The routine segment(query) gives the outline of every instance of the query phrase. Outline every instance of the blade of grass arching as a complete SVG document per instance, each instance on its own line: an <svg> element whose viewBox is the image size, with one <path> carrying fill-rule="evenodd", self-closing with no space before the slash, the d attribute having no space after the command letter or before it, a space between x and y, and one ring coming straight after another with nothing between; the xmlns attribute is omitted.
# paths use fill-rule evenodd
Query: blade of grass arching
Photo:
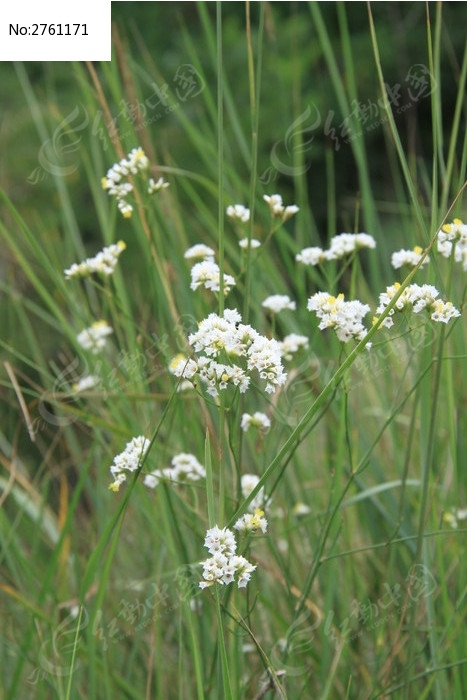
<svg viewBox="0 0 467 700"><path fill-rule="evenodd" d="M380 58L379 49L371 8L370 2L367 2L371 39L381 92L385 110L388 119L388 123L399 158L400 163L408 190L410 195L410 199L419 228L423 235L425 241L428 240L428 233L424 215L419 200L404 151L397 129L391 107L387 96Z"/></svg>

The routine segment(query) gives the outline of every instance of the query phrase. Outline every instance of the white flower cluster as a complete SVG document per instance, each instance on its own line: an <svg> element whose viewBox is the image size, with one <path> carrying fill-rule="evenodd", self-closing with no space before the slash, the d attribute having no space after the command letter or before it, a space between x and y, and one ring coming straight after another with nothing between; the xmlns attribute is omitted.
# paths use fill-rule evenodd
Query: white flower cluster
<svg viewBox="0 0 467 700"><path fill-rule="evenodd" d="M314 246L315 247L308 247L304 249L296 255L296 260L306 265L314 266L322 264L327 258L326 253L322 248Z"/></svg>
<svg viewBox="0 0 467 700"><path fill-rule="evenodd" d="M299 207L296 205L289 205L284 207L281 195L277 194L271 195L264 195L264 199L268 204L272 217L279 218L284 222L291 218L293 216L299 211Z"/></svg>
<svg viewBox="0 0 467 700"><path fill-rule="evenodd" d="M458 529L458 521L463 521L467 519L467 508L459 509L453 508L443 513L443 521L450 525L454 529Z"/></svg>
<svg viewBox="0 0 467 700"><path fill-rule="evenodd" d="M279 343L281 352L283 357L287 362L293 359L293 355L301 349L299 348L307 348L309 344L308 337L293 333L284 337L284 339Z"/></svg>
<svg viewBox="0 0 467 700"><path fill-rule="evenodd" d="M100 377L93 375L88 375L80 378L78 382L72 385L72 389L74 393L79 393L91 389L95 388L100 382Z"/></svg>
<svg viewBox="0 0 467 700"><path fill-rule="evenodd" d="M306 265L316 266L327 260L331 260L340 259L362 248L375 248L376 244L375 239L370 235L366 233L351 234L349 233L343 233L332 237L329 248L325 251L319 247L312 247L306 248L296 255L296 260Z"/></svg>
<svg viewBox="0 0 467 700"><path fill-rule="evenodd" d="M256 412L252 415L247 413L242 414L241 424L241 428L244 432L248 431L251 426L258 429L264 433L268 432L271 425L271 421L267 415L261 412Z"/></svg>
<svg viewBox="0 0 467 700"><path fill-rule="evenodd" d="M217 263L209 259L207 259L195 264L191 270L191 289L195 290L201 285L210 290L216 292L220 292L220 269ZM225 273L223 275L224 284L223 289L224 295L226 295L236 283L234 277Z"/></svg>
<svg viewBox="0 0 467 700"><path fill-rule="evenodd" d="M253 513L246 513L238 519L234 525L234 529L245 534L259 530L264 534L267 530L267 521L264 515L264 511L259 508L255 508Z"/></svg>
<svg viewBox="0 0 467 700"><path fill-rule="evenodd" d="M250 243L251 250L260 247L261 244L259 240L252 238L249 242L248 238L244 238L240 240L239 241L239 246L243 249L247 249L249 246Z"/></svg>
<svg viewBox="0 0 467 700"><path fill-rule="evenodd" d="M463 223L460 219L454 219L452 223L444 225L438 235L437 250L442 256L447 258L451 256L452 250L454 245L454 258L456 262L462 262L464 271L467 271L467 225Z"/></svg>
<svg viewBox="0 0 467 700"><path fill-rule="evenodd" d="M265 498L263 486L258 493L248 506L249 512L240 517L234 525L234 529L245 534L259 530L264 534L267 530L267 522L262 508L269 504L270 500ZM241 476L241 487L244 498L248 497L259 482L259 476L252 474L246 474ZM265 415L263 414L254 414L257 415Z"/></svg>
<svg viewBox="0 0 467 700"><path fill-rule="evenodd" d="M393 253L391 257L391 264L394 269L398 269L405 265L415 267L419 262L423 253L423 249L417 245L413 250L408 250L402 249ZM423 261L420 267L423 267L431 261L428 255Z"/></svg>
<svg viewBox="0 0 467 700"><path fill-rule="evenodd" d="M122 180L145 170L149 167L149 161L142 148L138 147L133 149L129 154L118 163L114 164L108 171L105 177L102 178L101 183L104 190L107 190L109 195L115 197L117 201L117 205L124 218L132 217L133 207L126 198L133 190L133 184L129 181ZM170 185L161 178L156 182L150 177L147 190L149 194L165 189Z"/></svg>
<svg viewBox="0 0 467 700"><path fill-rule="evenodd" d="M86 277L94 273L98 273L107 276L111 275L114 271L120 255L126 249L126 244L122 241L118 241L118 243L105 247L95 257L86 259L80 263L75 263L69 268L64 271L65 279L79 278Z"/></svg>
<svg viewBox="0 0 467 700"><path fill-rule="evenodd" d="M197 362L199 377L207 386L207 392L214 397L218 395L218 390L223 389L232 384L238 387L243 394L251 383L249 373L255 369L266 383L265 391L272 394L277 387L283 385L286 379L281 362L281 354L278 342L261 335L249 325L242 324L240 315L237 310L224 310L223 318L213 312L200 323L197 332L189 336L188 341L197 353L202 353ZM187 378L182 366L180 376Z"/></svg>
<svg viewBox="0 0 467 700"><path fill-rule="evenodd" d="M243 497L246 499L257 485L259 481L259 476L252 474L244 474L241 478L241 488ZM266 506L269 502L264 493L264 487L263 486L252 500L249 505L249 510L253 513L256 509L260 509Z"/></svg>
<svg viewBox="0 0 467 700"><path fill-rule="evenodd" d="M214 258L214 252L210 247L203 244L196 244L190 248L185 252L184 257L189 260L200 260L193 265L191 272L191 289L195 291L200 285L215 292L220 292L220 269ZM228 274L224 273L223 277L224 281L223 291L225 296L236 283L234 277Z"/></svg>
<svg viewBox="0 0 467 700"><path fill-rule="evenodd" d="M287 309L294 310L296 309L296 303L290 299L288 295L280 295L278 294L267 297L262 303L262 306L273 313L278 313L283 310Z"/></svg>
<svg viewBox="0 0 467 700"><path fill-rule="evenodd" d="M250 210L242 205L240 204L236 204L228 206L226 212L228 217L235 220L239 220L243 223L249 222L250 216Z"/></svg>
<svg viewBox="0 0 467 700"><path fill-rule="evenodd" d="M217 583L223 585L227 585L237 580L238 588L245 588L250 580L252 572L256 569L256 565L252 565L246 558L235 554L237 546L233 532L226 528L220 529L217 525L207 531L204 545L212 556L203 562L203 581L199 582L199 587L204 589Z"/></svg>
<svg viewBox="0 0 467 700"><path fill-rule="evenodd" d="M178 483L183 482L191 482L200 480L206 476L205 468L200 463L194 455L187 453L181 453L173 457L171 461L172 467L154 471L146 475L143 483L150 488L155 488L161 479L164 479Z"/></svg>
<svg viewBox="0 0 467 700"><path fill-rule="evenodd" d="M431 321L447 323L451 319L460 316L460 312L455 308L451 302L444 302L436 298L439 296L439 291L432 285L425 284L420 286L415 283L406 287L387 317L383 320L382 325L388 328L394 325L393 316L395 311L411 311L415 313L419 313L426 309L430 315ZM396 283L386 288L386 292L381 293L379 297L379 305L376 310L375 323L378 315L382 314L400 288L400 283Z"/></svg>
<svg viewBox="0 0 467 700"><path fill-rule="evenodd" d="M127 479L126 472L134 472L140 465L150 445L150 441L143 436L137 436L127 443L124 451L115 457L113 463L110 468L114 481L109 485L109 489L116 492L120 489L120 485Z"/></svg>
<svg viewBox="0 0 467 700"><path fill-rule="evenodd" d="M153 178L149 178L148 185L148 194L158 193L160 190L168 188L171 184L167 182L160 176L156 182Z"/></svg>
<svg viewBox="0 0 467 700"><path fill-rule="evenodd" d="M347 342L352 338L360 340L366 335L367 331L362 322L363 317L370 311L370 307L356 300L345 302L343 293L335 297L325 292L319 292L309 298L307 307L309 311L314 311L320 320L319 329L331 328L335 328L338 339L343 342Z"/></svg>
<svg viewBox="0 0 467 700"><path fill-rule="evenodd" d="M107 340L107 336L113 333L113 329L103 320L99 320L92 324L92 326L80 332L77 337L77 340L83 349L87 350L91 350L93 354L97 354L105 347Z"/></svg>
<svg viewBox="0 0 467 700"><path fill-rule="evenodd" d="M196 244L189 248L184 254L184 258L190 260L209 260L214 261L214 250L208 246L204 244Z"/></svg>

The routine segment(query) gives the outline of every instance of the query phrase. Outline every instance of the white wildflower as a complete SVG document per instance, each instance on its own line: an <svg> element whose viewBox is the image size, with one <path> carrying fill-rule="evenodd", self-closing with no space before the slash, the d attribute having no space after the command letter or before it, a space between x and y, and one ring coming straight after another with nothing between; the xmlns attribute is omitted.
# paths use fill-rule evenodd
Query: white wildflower
<svg viewBox="0 0 467 700"><path fill-rule="evenodd" d="M463 223L460 219L454 219L452 223L444 225L438 234L437 247L438 252L443 256L447 258L451 256L454 245L454 260L457 262L462 262L463 270L467 271L467 225Z"/></svg>
<svg viewBox="0 0 467 700"><path fill-rule="evenodd" d="M439 292L433 285L421 285L413 284L406 287L397 301L394 308L390 311L388 316L384 320L382 325L390 329L394 322L392 317L396 311L403 311L419 313L425 310L430 314L431 321L446 323L453 318L460 316L460 312L455 308L451 302L444 302L437 299ZM386 292L381 293L379 297L379 305L376 310L376 315L373 322L376 322L378 315L382 314L400 288L399 282L386 288Z"/></svg>
<svg viewBox="0 0 467 700"><path fill-rule="evenodd" d="M178 377L182 377L185 379L191 379L195 375L198 370L198 364L193 360L188 358L182 354L179 354L173 358L169 365L169 370L174 376Z"/></svg>
<svg viewBox="0 0 467 700"><path fill-rule="evenodd" d="M259 248L261 244L259 240L253 238L249 241L248 238L244 238L240 240L239 241L239 245L242 249L246 249L249 247L249 243L250 243L251 250L252 249Z"/></svg>
<svg viewBox="0 0 467 700"><path fill-rule="evenodd" d="M137 436L127 443L124 451L115 457L113 463L110 468L114 481L108 488L114 491L118 491L120 486L126 479L126 472L134 472L140 466L151 442L143 436Z"/></svg>
<svg viewBox="0 0 467 700"><path fill-rule="evenodd" d="M277 194L271 195L264 195L264 199L268 204L272 217L280 217L282 221L286 221L293 216L299 211L299 207L296 205L289 205L285 208L283 204L281 195Z"/></svg>
<svg viewBox="0 0 467 700"><path fill-rule="evenodd" d="M150 488L155 488L162 479L179 483L182 482L189 482L198 481L206 476L205 468L200 463L194 455L187 453L181 453L174 456L171 462L172 467L153 471L145 476L144 484Z"/></svg>
<svg viewBox="0 0 467 700"><path fill-rule="evenodd" d="M263 337L250 326L241 324L241 315L235 310L225 310L223 318L213 313L199 323L198 331L188 337L189 343L199 355L197 360L200 378L208 387L208 393L213 396L217 396L218 389L225 389L229 383L238 386L241 392L247 391L250 381L249 372L256 370L261 378L266 382L266 391L272 393L287 380L281 362L280 348L277 341Z"/></svg>
<svg viewBox="0 0 467 700"><path fill-rule="evenodd" d="M355 251L362 248L375 248L376 243L373 237L365 233L352 234L348 233L343 233L333 237L330 242L330 246L325 252L325 256L327 260L339 259L354 252Z"/></svg>
<svg viewBox="0 0 467 700"><path fill-rule="evenodd" d="M324 251L319 247L309 247L304 249L296 255L296 260L306 265L316 266L321 264L327 259Z"/></svg>
<svg viewBox="0 0 467 700"><path fill-rule="evenodd" d="M87 350L91 350L93 354L97 354L105 347L107 336L113 333L113 330L104 319L96 322L90 327L80 332L77 337L77 340L83 349Z"/></svg>
<svg viewBox="0 0 467 700"><path fill-rule="evenodd" d="M398 269L405 265L413 267L419 263L423 253L423 249L417 245L413 250L408 250L402 249L393 253L391 257L391 265L396 269ZM421 267L429 263L430 260L428 256L422 261Z"/></svg>
<svg viewBox="0 0 467 700"><path fill-rule="evenodd" d="M205 260L195 264L191 270L191 289L195 290L202 285L207 289L216 292L220 292L220 268L213 260L205 259ZM224 273L224 289L223 287L224 294L227 294L236 283L234 277Z"/></svg>
<svg viewBox="0 0 467 700"><path fill-rule="evenodd" d="M256 412L252 415L245 413L242 415L241 424L241 429L246 432L251 427L258 428L261 432L266 433L269 429L271 425L271 422L267 415L261 412Z"/></svg>
<svg viewBox="0 0 467 700"><path fill-rule="evenodd" d="M118 241L118 243L105 247L97 255L92 258L88 258L80 263L75 263L69 268L64 271L65 279L86 277L93 273L98 273L107 276L111 275L114 271L120 255L126 249L126 244L122 241Z"/></svg>
<svg viewBox="0 0 467 700"><path fill-rule="evenodd" d="M360 340L366 335L367 330L361 321L370 310L370 307L356 300L345 302L343 293L335 297L325 292L319 292L309 298L307 307L309 311L314 311L320 320L319 329L334 328L338 338L341 342L347 342L352 338Z"/></svg>
<svg viewBox="0 0 467 700"><path fill-rule="evenodd" d="M243 497L246 499L257 485L259 481L259 476L252 474L244 474L241 478L241 488ZM248 507L252 513L255 509L263 507L267 501L264 492L264 487L262 487L254 498L253 498Z"/></svg>
<svg viewBox="0 0 467 700"><path fill-rule="evenodd" d="M296 517L305 516L311 513L311 509L307 505L302 502L298 502L292 507L292 512Z"/></svg>
<svg viewBox="0 0 467 700"><path fill-rule="evenodd" d="M214 260L214 250L208 246L204 244L196 244L189 248L184 254L184 258L191 260Z"/></svg>
<svg viewBox="0 0 467 700"><path fill-rule="evenodd" d="M72 385L72 389L74 393L79 393L91 389L95 388L100 382L100 377L93 375L88 375L80 378L78 382Z"/></svg>
<svg viewBox="0 0 467 700"><path fill-rule="evenodd" d="M244 533L247 532L253 532L260 529L264 534L267 530L267 521L264 517L264 511L259 508L255 508L253 514L249 513L245 514L238 519L234 525L234 529Z"/></svg>
<svg viewBox="0 0 467 700"><path fill-rule="evenodd" d="M268 297L262 302L262 306L267 309L273 313L278 313L283 310L287 309L294 310L296 309L296 303L290 299L288 295L281 295L273 295Z"/></svg>
<svg viewBox="0 0 467 700"><path fill-rule="evenodd" d="M169 187L170 183L166 181L161 177L156 181L152 178L149 179L148 186L148 194L152 194Z"/></svg>
<svg viewBox="0 0 467 700"><path fill-rule="evenodd" d="M293 333L285 336L283 340L279 342L280 349L283 357L287 362L293 359L293 355L297 352L302 348L307 348L309 344L309 339L305 336Z"/></svg>
<svg viewBox="0 0 467 700"><path fill-rule="evenodd" d="M234 535L228 528L220 528L216 525L207 531L205 538L204 546L207 548L210 554L215 555L222 554L228 557L234 555L237 547Z"/></svg>
<svg viewBox="0 0 467 700"><path fill-rule="evenodd" d="M199 587L204 589L217 583L221 585L228 585L237 579L237 584L239 588L245 587L251 578L251 573L257 568L243 557L235 554L237 546L233 532L226 528L220 529L217 525L207 531L205 542L205 546L212 556L208 559L202 562L203 570L203 581L199 582Z"/></svg>
<svg viewBox="0 0 467 700"><path fill-rule="evenodd" d="M133 190L133 185L129 182L121 182L122 178L126 178L139 172L145 170L149 167L149 161L142 148L138 147L133 149L129 154L118 163L113 165L102 179L102 187L107 191L109 195L116 198L118 207L125 219L131 217L133 209L132 205L125 199Z"/></svg>
<svg viewBox="0 0 467 700"><path fill-rule="evenodd" d="M244 223L248 222L250 218L250 210L242 205L240 204L236 204L228 206L226 212L228 217L233 219L237 219Z"/></svg>

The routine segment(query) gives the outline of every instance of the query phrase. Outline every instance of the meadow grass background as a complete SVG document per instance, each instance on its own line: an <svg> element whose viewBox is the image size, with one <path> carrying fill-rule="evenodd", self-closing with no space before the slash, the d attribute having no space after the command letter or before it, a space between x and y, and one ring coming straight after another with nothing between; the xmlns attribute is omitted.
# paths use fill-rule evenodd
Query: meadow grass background
<svg viewBox="0 0 467 700"><path fill-rule="evenodd" d="M320 332L305 303L315 291L343 292L376 308L380 291L405 276L390 267L390 254L399 248L428 247L441 224L465 213L465 6L461 3L377 3L370 18L365 3L114 3L113 61L107 64L2 64L1 262L2 402L0 497L1 697L10 698L315 698L465 698L465 528L445 515L465 507L464 335L461 318L442 328L419 315L374 335L372 351L342 347L332 332ZM214 248L238 283L223 303L240 311L261 334L281 338L291 331L309 336L309 347L286 364L287 384L272 397L255 387L241 397L229 389L223 410L201 393L179 393L167 368L174 354L187 351L187 337L220 303L210 291L190 291L190 268L182 253L198 241ZM226 526L245 505L237 486L243 473L257 473L271 501L267 508L268 532L248 540L248 558L258 566L247 589L199 590L208 512ZM142 471L167 467L175 453L190 452L212 469L206 484L143 486L141 473L115 493L109 491L111 462L133 435L156 436ZM167 178L171 186L124 220L100 183L110 166L139 144L151 161L151 176ZM330 262L322 270L297 265L294 254L344 231L366 231L376 238L377 249L361 252L349 267ZM64 281L63 269L121 238L127 244L114 275L105 280ZM416 272L413 282L433 284L461 310L465 292L461 266L438 256L434 245L429 266ZM96 357L84 352L75 339L78 331L103 317L115 328L109 349ZM248 230L224 217L225 207L238 202L254 210L250 233L264 243L246 264L237 242ZM277 193L301 211L283 225L272 222L263 195ZM265 437L239 431L241 412L268 412L273 427ZM270 318L260 301L274 293L290 294L298 308ZM71 384L87 373L98 373L103 381L98 389L77 397ZM420 87L410 70L433 81Z"/></svg>

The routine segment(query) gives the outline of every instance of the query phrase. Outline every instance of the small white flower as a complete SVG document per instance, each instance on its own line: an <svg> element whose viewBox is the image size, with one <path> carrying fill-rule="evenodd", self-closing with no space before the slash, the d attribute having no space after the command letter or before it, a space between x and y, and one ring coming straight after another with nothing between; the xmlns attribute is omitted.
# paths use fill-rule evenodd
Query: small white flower
<svg viewBox="0 0 467 700"><path fill-rule="evenodd" d="M459 317L460 313L451 302L444 302L437 299L439 292L433 285L421 285L413 284L407 286L397 301L395 306L381 324L389 329L393 324L393 316L396 311L411 311L415 313L420 313L426 309L430 314L431 321L447 323L453 318ZM378 315L382 314L400 288L400 283L396 283L386 288L386 292L381 293L379 297L379 305L376 310L375 323Z"/></svg>
<svg viewBox="0 0 467 700"><path fill-rule="evenodd" d="M87 350L91 350L93 354L97 354L105 347L107 336L113 333L113 330L104 319L96 322L90 327L84 330L77 335L77 340L83 349Z"/></svg>
<svg viewBox="0 0 467 700"><path fill-rule="evenodd" d="M220 292L220 267L212 260L206 259L203 261L195 264L191 270L191 289L195 290L202 285L207 289L216 292ZM224 289L223 287L224 294L227 294L236 283L234 278L230 275L224 273Z"/></svg>
<svg viewBox="0 0 467 700"><path fill-rule="evenodd" d="M454 248L454 260L457 262L462 262L463 270L467 271L467 225L463 223L460 219L455 219L452 223L444 225L438 235L437 251L446 258L450 257Z"/></svg>
<svg viewBox="0 0 467 700"><path fill-rule="evenodd" d="M284 338L279 344L282 355L285 360L289 361L293 359L293 355L297 352L302 348L307 348L309 344L309 339L305 336L293 333L284 337Z"/></svg>
<svg viewBox="0 0 467 700"><path fill-rule="evenodd" d="M241 424L241 429L246 432L250 427L254 427L265 433L268 431L271 425L271 421L266 414L260 412L256 412L252 415L245 413L242 415Z"/></svg>
<svg viewBox="0 0 467 700"><path fill-rule="evenodd" d="M324 251L319 247L309 247L304 249L296 255L296 260L306 265L316 266L322 264L326 259L326 255Z"/></svg>
<svg viewBox="0 0 467 700"><path fill-rule="evenodd" d="M214 250L208 246L204 244L196 244L189 248L184 254L184 259L195 260L214 260Z"/></svg>
<svg viewBox="0 0 467 700"><path fill-rule="evenodd" d="M241 482L242 496L246 499L257 485L259 481L259 476L252 474L244 474L241 478ZM254 512L258 508L262 508L265 503L264 487L262 487L250 503L248 507L251 512Z"/></svg>
<svg viewBox="0 0 467 700"><path fill-rule="evenodd" d="M127 443L124 451L116 456L110 468L111 473L115 480L109 487L112 491L118 491L119 487L126 479L125 471L133 472L139 467L149 447L150 441L143 436L137 436Z"/></svg>
<svg viewBox="0 0 467 700"><path fill-rule="evenodd" d="M262 306L267 309L273 313L278 313L283 310L287 309L294 310L296 309L296 303L290 299L288 295L273 295L268 297L262 302Z"/></svg>
<svg viewBox="0 0 467 700"><path fill-rule="evenodd" d="M282 221L286 221L293 216L299 211L299 207L296 205L289 205L285 208L283 204L281 195L277 194L271 195L264 195L264 199L268 204L272 217L280 217Z"/></svg>
<svg viewBox="0 0 467 700"><path fill-rule="evenodd" d="M244 533L249 532L254 532L258 530L261 530L263 534L267 532L267 521L264 517L264 511L259 508L255 508L253 514L249 513L245 514L238 519L234 525L234 529Z"/></svg>
<svg viewBox="0 0 467 700"><path fill-rule="evenodd" d="M73 384L72 389L74 393L79 393L91 389L95 388L101 381L99 377L94 375L88 375L81 378L77 383Z"/></svg>
<svg viewBox="0 0 467 700"><path fill-rule="evenodd" d="M227 528L220 528L216 525L207 531L204 545L212 555L222 554L225 556L231 556L235 554L236 548L236 544L234 534Z"/></svg>
<svg viewBox="0 0 467 700"><path fill-rule="evenodd" d="M330 260L339 259L354 252L355 251L362 248L375 248L376 243L373 237L365 233L351 234L347 233L343 233L333 237L330 242L330 247L325 253L326 259Z"/></svg>
<svg viewBox="0 0 467 700"><path fill-rule="evenodd" d="M133 209L132 205L127 202L125 198L133 189L131 182L121 182L122 178L136 174L140 171L145 170L149 167L149 161L142 148L138 147L133 149L129 154L118 163L113 165L108 171L106 175L101 181L103 189L107 191L109 195L116 198L118 207L124 218L131 217Z"/></svg>
<svg viewBox="0 0 467 700"><path fill-rule="evenodd" d="M149 178L148 187L148 194L152 194L169 187L170 183L167 182L160 176L156 183L153 178Z"/></svg>
<svg viewBox="0 0 467 700"><path fill-rule="evenodd" d="M292 511L293 515L297 516L305 516L311 513L311 509L305 504L301 502L298 502L293 506Z"/></svg>
<svg viewBox="0 0 467 700"><path fill-rule="evenodd" d="M223 318L213 313L199 323L198 331L188 337L188 341L198 355L197 363L201 380L207 385L210 395L217 396L218 389L224 389L230 384L238 386L241 392L247 391L250 381L249 373L255 370L266 383L265 391L272 393L287 380L283 369L280 348L277 341L262 336L249 325L242 324L238 310L224 310ZM226 356L230 359L228 365L225 361ZM224 360L218 363L217 358Z"/></svg>
<svg viewBox="0 0 467 700"><path fill-rule="evenodd" d="M228 206L226 212L228 217L233 219L237 219L244 223L248 222L250 218L250 210L242 205L237 203L236 205L232 205Z"/></svg>
<svg viewBox="0 0 467 700"><path fill-rule="evenodd" d="M126 245L122 240L117 243L106 247L93 258L88 258L79 264L75 263L68 269L64 270L65 279L79 278L86 277L93 273L97 273L107 276L111 275L114 271L120 255L125 250Z"/></svg>
<svg viewBox="0 0 467 700"><path fill-rule="evenodd" d="M250 241L250 247L253 249L260 247L261 244L259 240L252 238ZM239 246L243 249L247 249L248 247L249 242L248 238L244 238L239 241Z"/></svg>
<svg viewBox="0 0 467 700"><path fill-rule="evenodd" d="M396 269L398 269L405 265L413 267L418 264L423 254L423 249L417 246L412 250L408 250L402 249L393 253L391 257L391 265ZM429 258L427 255L420 267L422 267L429 263Z"/></svg>
<svg viewBox="0 0 467 700"><path fill-rule="evenodd" d="M179 354L173 358L169 365L169 370L174 376L178 377L182 377L185 379L191 379L195 375L198 370L198 364L193 360L188 358L182 354Z"/></svg>
<svg viewBox="0 0 467 700"><path fill-rule="evenodd" d="M338 339L343 342L347 342L352 338L360 340L366 335L367 331L362 322L363 317L371 310L369 306L356 300L345 302L343 293L335 297L325 292L319 292L309 298L307 307L309 311L314 311L320 320L319 329L334 328Z"/></svg>

